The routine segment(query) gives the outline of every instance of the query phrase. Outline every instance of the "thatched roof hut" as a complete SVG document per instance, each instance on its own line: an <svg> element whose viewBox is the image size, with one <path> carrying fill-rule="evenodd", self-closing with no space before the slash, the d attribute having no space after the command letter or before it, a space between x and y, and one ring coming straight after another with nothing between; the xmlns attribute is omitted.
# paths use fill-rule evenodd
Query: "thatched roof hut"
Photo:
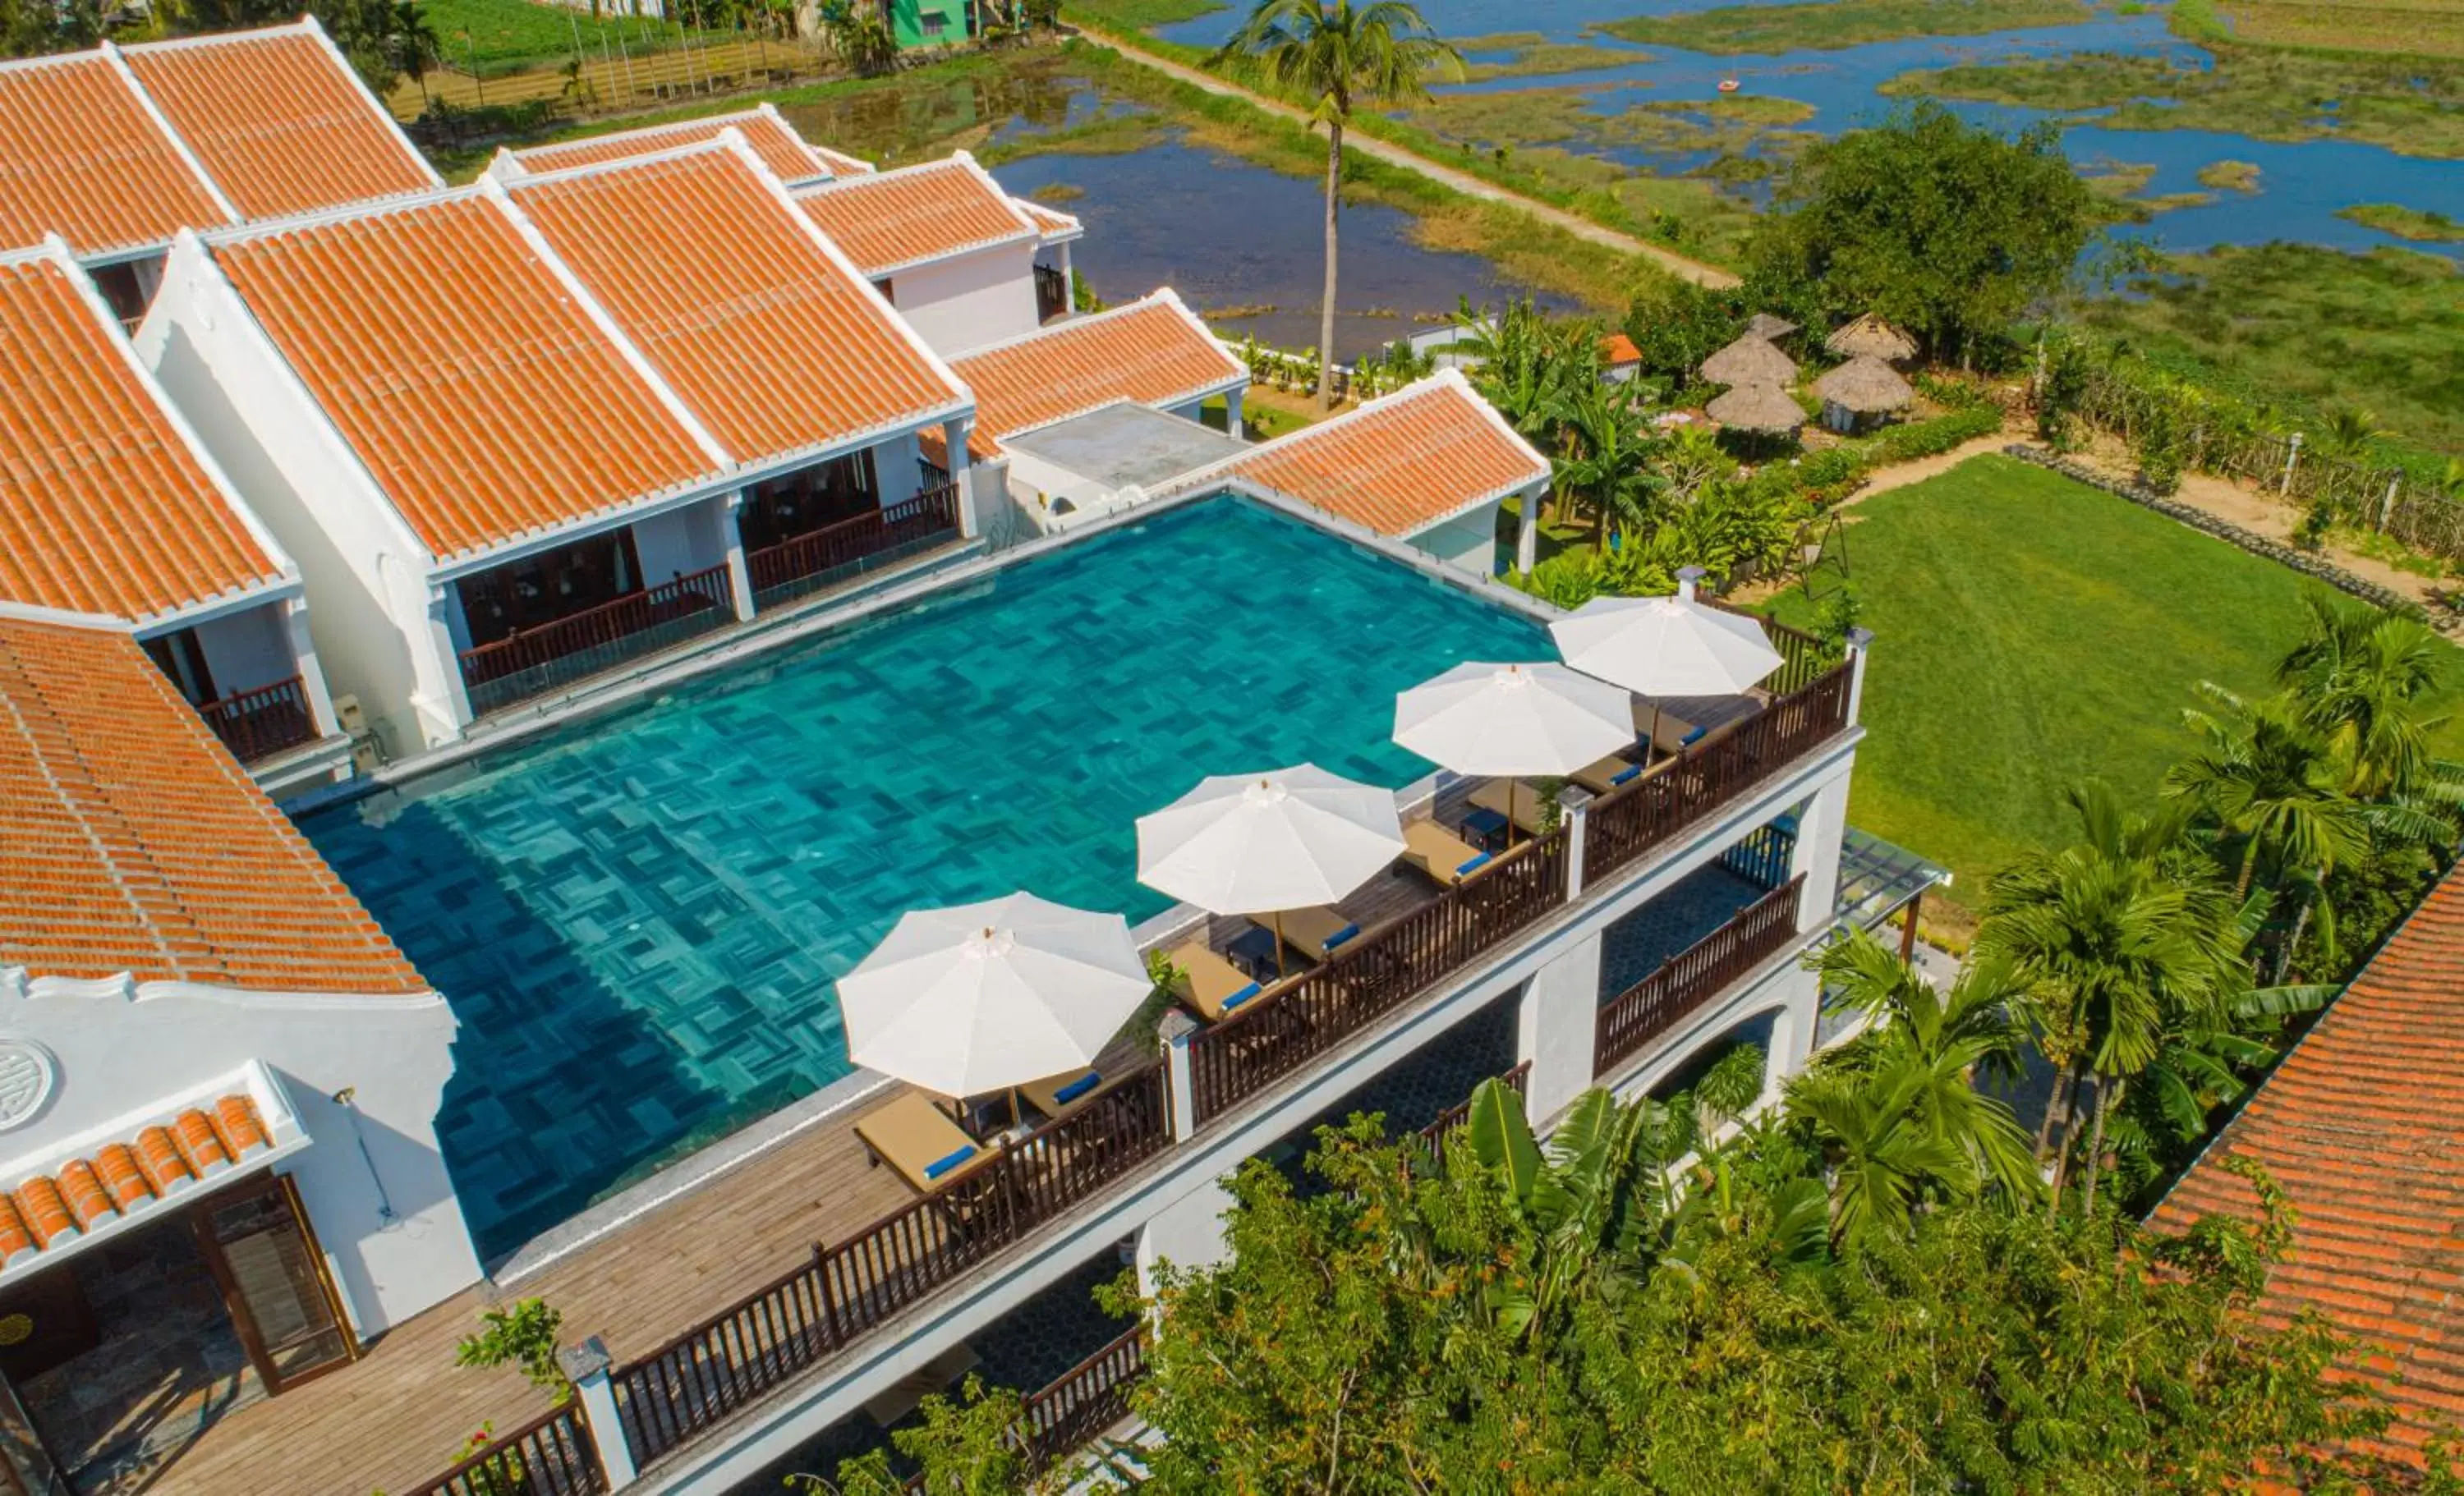
<svg viewBox="0 0 2464 1496"><path fill-rule="evenodd" d="M1707 403L1705 413L1727 429L1778 434L1794 431L1807 419L1798 404L1775 384L1756 381L1738 385Z"/></svg>
<svg viewBox="0 0 2464 1496"><path fill-rule="evenodd" d="M1814 391L1828 405L1835 405L1853 414L1869 415L1900 409L1913 402L1916 392L1898 372L1875 356L1859 356L1823 375L1814 385Z"/></svg>
<svg viewBox="0 0 2464 1496"><path fill-rule="evenodd" d="M1900 363L1914 357L1917 351L1915 341L1871 313L1859 317L1833 332L1825 341L1825 348L1836 356L1850 359L1867 357L1889 363Z"/></svg>
<svg viewBox="0 0 2464 1496"><path fill-rule="evenodd" d="M1757 313L1749 319L1746 328L1747 335L1773 341L1799 330L1799 325L1769 313Z"/></svg>
<svg viewBox="0 0 2464 1496"><path fill-rule="evenodd" d="M1748 333L1709 357L1701 366L1702 378L1710 383L1735 386L1759 383L1783 387L1794 380L1798 366L1769 341Z"/></svg>

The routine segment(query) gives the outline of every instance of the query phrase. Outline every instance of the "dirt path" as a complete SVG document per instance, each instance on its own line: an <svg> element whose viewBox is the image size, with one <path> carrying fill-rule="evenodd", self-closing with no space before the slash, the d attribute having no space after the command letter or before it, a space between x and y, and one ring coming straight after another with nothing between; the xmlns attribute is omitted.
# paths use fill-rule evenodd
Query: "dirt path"
<svg viewBox="0 0 2464 1496"><path fill-rule="evenodd" d="M1596 223L1439 163L1393 143L1356 132L1348 138L1349 148L1430 178L1466 196L1512 207L1585 240L1651 260L1673 275L1696 284L1718 289L1735 288L1740 279L1728 272ZM1165 58L1115 34L1082 24L1078 27L1087 36L1119 52L1123 56L1208 93L1238 99L1261 110L1305 125L1309 122L1304 111L1259 95L1211 74Z"/></svg>
<svg viewBox="0 0 2464 1496"><path fill-rule="evenodd" d="M2002 431L1971 440L1945 453L1876 469L1868 475L1863 485L1840 503L1839 508L1850 508L1872 496L1938 476L1972 457L2000 451L2015 438L2008 429Z"/></svg>

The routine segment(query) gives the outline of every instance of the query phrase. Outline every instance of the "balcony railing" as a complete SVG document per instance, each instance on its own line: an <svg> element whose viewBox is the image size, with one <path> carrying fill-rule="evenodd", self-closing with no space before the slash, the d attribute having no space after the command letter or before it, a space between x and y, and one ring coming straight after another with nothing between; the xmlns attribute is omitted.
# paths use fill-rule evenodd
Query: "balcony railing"
<svg viewBox="0 0 2464 1496"><path fill-rule="evenodd" d="M1429 1124L1419 1131L1419 1137L1433 1149L1440 1148L1447 1134L1463 1124L1469 1116L1471 1101L1467 1096L1463 1101L1446 1109ZM1531 1064L1528 1059L1496 1078L1516 1095L1526 1094Z"/></svg>
<svg viewBox="0 0 2464 1496"><path fill-rule="evenodd" d="M473 715L483 715L562 687L732 623L736 617L728 568L723 564L620 597L543 626L518 631L500 640L461 652L459 660Z"/></svg>
<svg viewBox="0 0 2464 1496"><path fill-rule="evenodd" d="M1788 945L1797 933L1797 914L1803 881L1801 874L1771 892L1704 938L1674 957L1599 1009L1595 1046L1595 1076L1604 1076L1669 1030L1767 957Z"/></svg>
<svg viewBox="0 0 2464 1496"><path fill-rule="evenodd" d="M1145 1326L1137 1325L1023 1402L1023 1420L1030 1455L1039 1465L1050 1465L1086 1444L1128 1414L1129 1392L1147 1372Z"/></svg>
<svg viewBox="0 0 2464 1496"><path fill-rule="evenodd" d="M902 503L847 519L745 555L758 605L764 606L823 591L847 580L956 539L959 532L958 494L944 474L943 482Z"/></svg>
<svg viewBox="0 0 2464 1496"><path fill-rule="evenodd" d="M596 1496L609 1488L585 1416L575 1399L502 1436L433 1480L414 1489L409 1496Z"/></svg>
<svg viewBox="0 0 2464 1496"><path fill-rule="evenodd" d="M1071 298L1067 277L1057 268L1038 265L1033 268L1039 322L1047 321L1069 309Z"/></svg>
<svg viewBox="0 0 2464 1496"><path fill-rule="evenodd" d="M1173 1098L1163 1064L1133 1071L1077 1110L836 1245L817 1245L808 1261L611 1376L623 1432L637 1466L646 1466L907 1310L1174 1146ZM1522 845L1463 883L1346 943L1338 956L1257 996L1233 1017L1190 1036L1190 1116L1200 1129L1567 904L1570 825ZM1589 807L1585 847L1587 887L1747 792L1845 726L1853 664L1824 669L1809 650L1810 680L1710 744L1685 751L1674 764ZM1786 943L1794 932L1799 879L1782 887L1602 1009L1596 1049L1602 1067L1635 1049ZM1505 1078L1520 1089L1529 1069L1520 1066Z"/></svg>
<svg viewBox="0 0 2464 1496"><path fill-rule="evenodd" d="M235 758L250 764L316 738L319 735L301 677L296 677L198 705L197 712Z"/></svg>
<svg viewBox="0 0 2464 1496"><path fill-rule="evenodd" d="M644 1465L914 1304L1170 1145L1172 1128L1162 1066L1154 1064L1124 1078L1071 1113L994 1153L985 1163L834 1246L816 1245L810 1261L649 1355L612 1374L619 1413L637 1465Z"/></svg>

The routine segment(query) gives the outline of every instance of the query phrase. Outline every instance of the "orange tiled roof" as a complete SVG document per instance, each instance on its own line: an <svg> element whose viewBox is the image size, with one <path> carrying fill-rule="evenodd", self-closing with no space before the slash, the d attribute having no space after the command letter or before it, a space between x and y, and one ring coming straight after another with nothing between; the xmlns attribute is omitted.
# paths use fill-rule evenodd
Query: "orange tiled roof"
<svg viewBox="0 0 2464 1496"><path fill-rule="evenodd" d="M797 194L805 209L867 276L880 276L913 265L997 244L1040 236L1038 230L989 177L962 153L947 160L837 181Z"/></svg>
<svg viewBox="0 0 2464 1496"><path fill-rule="evenodd" d="M874 173L877 169L872 163L833 149L825 145L808 143L808 146L837 176L867 175Z"/></svg>
<svg viewBox="0 0 2464 1496"><path fill-rule="evenodd" d="M0 264L0 601L139 620L277 581L282 571L175 428L121 341L63 261L47 255Z"/></svg>
<svg viewBox="0 0 2464 1496"><path fill-rule="evenodd" d="M40 1262L45 1251L129 1220L275 1148L273 1137L254 1103L244 1093L233 1093L138 1129L128 1138L91 1149L0 1194L0 1274L12 1273Z"/></svg>
<svg viewBox="0 0 2464 1496"><path fill-rule="evenodd" d="M1615 366L1639 363L1641 356L1638 347L1626 334L1620 332L1607 335L1600 340L1601 356L1608 365Z"/></svg>
<svg viewBox="0 0 2464 1496"><path fill-rule="evenodd" d="M706 150L507 187L514 201L723 449L738 461L759 460L866 434L961 405L967 397L902 330L863 282L841 266L751 165L731 151Z"/></svg>
<svg viewBox="0 0 2464 1496"><path fill-rule="evenodd" d="M477 551L714 475L716 466L493 202L468 192L334 221L221 241L213 255L266 331L414 531L440 559Z"/></svg>
<svg viewBox="0 0 2464 1496"><path fill-rule="evenodd" d="M621 160L710 142L730 126L737 129L765 166L790 185L838 175L839 169L820 151L806 143L775 110L765 107L671 123L653 125L512 151L513 158L527 171L542 173Z"/></svg>
<svg viewBox="0 0 2464 1496"><path fill-rule="evenodd" d="M951 367L978 397L978 425L969 448L981 458L995 454L999 437L1087 412L1122 399L1153 406L1176 404L1245 381L1246 369L1174 297L1162 292L1124 307L1060 323L1021 339L951 360Z"/></svg>
<svg viewBox="0 0 2464 1496"><path fill-rule="evenodd" d="M1388 536L1404 537L1549 475L1550 464L1511 431L1453 370L1354 410L1276 439L1225 465L1228 472Z"/></svg>
<svg viewBox="0 0 2464 1496"><path fill-rule="evenodd" d="M1043 238L1047 241L1073 236L1083 232L1083 224L1076 217L1045 208L1028 199L1015 197L1012 204L1035 225Z"/></svg>
<svg viewBox="0 0 2464 1496"><path fill-rule="evenodd" d="M57 231L79 255L165 244L180 228L227 224L231 219L107 54L96 52L0 65L0 249L25 248Z"/></svg>
<svg viewBox="0 0 2464 1496"><path fill-rule="evenodd" d="M440 181L319 30L305 25L125 48L125 63L227 199L249 218L279 216L438 187Z"/></svg>
<svg viewBox="0 0 2464 1496"><path fill-rule="evenodd" d="M181 981L265 991L410 995L429 986L296 828L234 761L128 635L113 630L0 620L0 963L41 977Z"/></svg>
<svg viewBox="0 0 2464 1496"><path fill-rule="evenodd" d="M2222 1167L2228 1158L2248 1157L2264 1165L2298 1211L2291 1255L2271 1276L2262 1311L2279 1320L2314 1309L2361 1348L2354 1369L2389 1397L2398 1417L2377 1452L2419 1461L2422 1442L2435 1424L2464 1424L2464 1040L2457 1031L2458 994L2464 992L2464 868L2451 871L2246 1103L2152 1214L2151 1225L2176 1231L2213 1212L2255 1217L2256 1204L2249 1184Z"/></svg>

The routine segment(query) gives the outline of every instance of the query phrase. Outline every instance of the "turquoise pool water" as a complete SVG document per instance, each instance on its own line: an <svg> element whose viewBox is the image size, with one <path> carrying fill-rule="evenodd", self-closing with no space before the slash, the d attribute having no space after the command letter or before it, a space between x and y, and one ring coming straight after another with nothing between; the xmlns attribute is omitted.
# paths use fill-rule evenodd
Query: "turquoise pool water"
<svg viewBox="0 0 2464 1496"><path fill-rule="evenodd" d="M1311 760L1344 775L1399 787L1429 768L1389 741L1394 693L1463 659L1549 658L1546 633L1520 618L1246 500L1219 497L1023 564L987 583L754 662L369 799L303 818L302 828L453 1005L462 1024L439 1132L482 1255L501 1253L655 1166L848 1073L832 984L909 909L992 897L1021 888L1076 906L1148 917L1169 902L1135 883L1133 821L1210 775Z"/></svg>

